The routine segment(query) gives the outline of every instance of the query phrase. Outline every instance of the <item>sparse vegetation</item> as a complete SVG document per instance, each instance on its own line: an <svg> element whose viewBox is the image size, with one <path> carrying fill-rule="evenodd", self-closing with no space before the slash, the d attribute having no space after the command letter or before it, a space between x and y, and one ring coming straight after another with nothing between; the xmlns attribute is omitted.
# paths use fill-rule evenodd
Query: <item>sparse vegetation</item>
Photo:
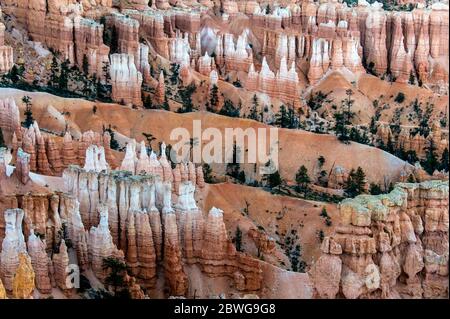
<svg viewBox="0 0 450 319"><path fill-rule="evenodd" d="M366 183L365 179L366 177L364 172L362 168L358 167L356 171L353 168L349 173L349 174L345 187L345 191L349 197L354 197L360 194L365 192L365 183Z"/></svg>
<svg viewBox="0 0 450 319"><path fill-rule="evenodd" d="M405 101L405 97L404 93L400 92L399 92L395 98L394 100L395 102L400 104L404 102Z"/></svg>
<svg viewBox="0 0 450 319"><path fill-rule="evenodd" d="M28 96L24 96L22 99L22 101L25 105L24 117L25 117L24 121L21 123L23 127L28 128L33 125L34 121L33 115L32 112L32 107L31 98Z"/></svg>
<svg viewBox="0 0 450 319"><path fill-rule="evenodd" d="M127 267L125 263L118 259L113 257L110 257L103 259L103 269L109 272L105 279L105 283L113 292L113 297L121 299L131 299L130 293L128 289L125 285L125 277L127 273Z"/></svg>
<svg viewBox="0 0 450 319"><path fill-rule="evenodd" d="M236 229L235 233L234 242L235 246L237 251L242 252L242 232L238 226Z"/></svg>

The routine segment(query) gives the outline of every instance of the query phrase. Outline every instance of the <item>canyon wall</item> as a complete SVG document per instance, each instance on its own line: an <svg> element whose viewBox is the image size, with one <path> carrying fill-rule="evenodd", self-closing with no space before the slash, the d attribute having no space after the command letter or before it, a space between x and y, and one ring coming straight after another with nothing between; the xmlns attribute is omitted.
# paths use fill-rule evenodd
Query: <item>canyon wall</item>
<svg viewBox="0 0 450 319"><path fill-rule="evenodd" d="M402 297L415 298L448 298L448 237L449 223L448 206L449 192L448 181L427 181L418 184L410 183L398 184L391 193L384 195L360 195L353 199L346 199L340 205L340 223L334 234L325 238L321 247L323 254L316 262L311 272L318 298L398 298Z"/></svg>

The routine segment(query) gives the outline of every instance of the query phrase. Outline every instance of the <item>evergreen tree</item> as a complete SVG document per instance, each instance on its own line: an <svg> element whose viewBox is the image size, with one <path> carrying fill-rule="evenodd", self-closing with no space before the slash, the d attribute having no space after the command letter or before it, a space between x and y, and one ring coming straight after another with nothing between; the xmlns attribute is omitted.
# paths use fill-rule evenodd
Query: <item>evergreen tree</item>
<svg viewBox="0 0 450 319"><path fill-rule="evenodd" d="M386 147L386 151L392 154L394 154L395 150L395 149L392 139L391 134L389 134L388 137L388 139Z"/></svg>
<svg viewBox="0 0 450 319"><path fill-rule="evenodd" d="M86 54L83 55L82 65L82 69L85 75L88 75L89 71L89 63L88 58Z"/></svg>
<svg viewBox="0 0 450 319"><path fill-rule="evenodd" d="M265 174L263 177L263 181L265 182L267 187L272 188L276 187L282 184L283 181L282 180L278 170L277 170L274 172L269 174ZM269 160L265 165L266 167L270 167L274 164L272 164L272 160Z"/></svg>
<svg viewBox="0 0 450 319"><path fill-rule="evenodd" d="M421 163L424 169L428 174L432 175L435 170L439 168L439 162L436 155L436 147L434 144L433 140L431 138L429 145L425 148L426 154L425 160Z"/></svg>
<svg viewBox="0 0 450 319"><path fill-rule="evenodd" d="M153 106L152 100L149 94L148 93L145 97L144 94L142 94L143 96L143 105L145 109L151 109L155 108Z"/></svg>
<svg viewBox="0 0 450 319"><path fill-rule="evenodd" d="M58 84L58 88L61 90L66 90L68 89L69 71L69 63L71 63L67 60L61 64L61 69ZM86 84L85 87L87 86Z"/></svg>
<svg viewBox="0 0 450 319"><path fill-rule="evenodd" d="M259 119L258 110L259 106L258 103L258 99L256 95L256 93L253 97L252 102L252 106L250 112L248 116L249 119L252 119L258 121Z"/></svg>
<svg viewBox="0 0 450 319"><path fill-rule="evenodd" d="M236 229L235 236L234 244L235 242L236 251L242 252L242 232L238 226Z"/></svg>
<svg viewBox="0 0 450 319"><path fill-rule="evenodd" d="M357 196L358 195L364 192L365 186L365 174L362 169L361 167L358 167L356 171L353 168L350 172L348 178L346 182L345 190L347 194L351 197Z"/></svg>
<svg viewBox="0 0 450 319"><path fill-rule="evenodd" d="M415 164L419 160L415 151L414 150L410 150L406 152L405 153L403 159L407 161L411 164Z"/></svg>
<svg viewBox="0 0 450 319"><path fill-rule="evenodd" d="M245 171L241 171L238 173L237 180L242 184L244 184L246 182L246 178Z"/></svg>
<svg viewBox="0 0 450 319"><path fill-rule="evenodd" d="M111 32L110 47L110 54L113 54L118 52L118 33L115 25L113 25L112 28Z"/></svg>
<svg viewBox="0 0 450 319"><path fill-rule="evenodd" d="M56 87L59 83L59 73L60 73L58 60L57 60L56 56L53 56L51 66L51 71L50 78L48 84L48 85L52 87Z"/></svg>
<svg viewBox="0 0 450 319"><path fill-rule="evenodd" d="M324 157L325 156L320 155L318 158L318 163L320 168L322 168L324 164L326 161Z"/></svg>
<svg viewBox="0 0 450 319"><path fill-rule="evenodd" d="M214 84L211 89L210 94L210 106L212 109L213 110L217 110L218 105L219 101L219 97L218 95L219 93L217 85Z"/></svg>
<svg viewBox="0 0 450 319"><path fill-rule="evenodd" d="M177 85L178 83L179 71L180 65L175 63L172 63L170 69L171 74L170 79L171 84L173 85Z"/></svg>
<svg viewBox="0 0 450 319"><path fill-rule="evenodd" d="M372 195L378 195L382 193L381 187L379 185L372 183L370 184L369 193Z"/></svg>
<svg viewBox="0 0 450 319"><path fill-rule="evenodd" d="M227 99L225 101L223 106L219 113L219 114L231 117L239 117L239 109L235 107L232 101Z"/></svg>
<svg viewBox="0 0 450 319"><path fill-rule="evenodd" d="M2 129L0 126L0 148L5 147L6 147L6 145L4 140L3 131L2 133Z"/></svg>
<svg viewBox="0 0 450 319"><path fill-rule="evenodd" d="M358 167L355 174L355 182L359 193L364 193L366 175L361 167Z"/></svg>
<svg viewBox="0 0 450 319"><path fill-rule="evenodd" d="M25 118L23 122L21 123L23 127L28 128L33 125L34 121L34 119L32 113L32 106L31 99L29 96L25 96L22 98L22 102L26 105L24 113Z"/></svg>
<svg viewBox="0 0 450 319"><path fill-rule="evenodd" d="M426 137L429 135L430 131L430 127L429 123L432 113L433 113L434 105L428 102L427 103L426 108L424 113L420 116L419 117L419 134L420 134Z"/></svg>
<svg viewBox="0 0 450 319"><path fill-rule="evenodd" d="M273 173L268 175L267 179L268 187L273 188L277 187L277 186L281 185L282 181L281 177L278 170Z"/></svg>
<svg viewBox="0 0 450 319"><path fill-rule="evenodd" d="M295 178L297 186L297 190L305 192L308 190L308 184L311 182L309 177L308 175L307 168L303 165L302 165L297 172Z"/></svg>
<svg viewBox="0 0 450 319"><path fill-rule="evenodd" d="M16 84L20 79L20 75L19 70L16 65L15 63L9 72L6 76L6 77L10 79L13 84Z"/></svg>
<svg viewBox="0 0 450 319"><path fill-rule="evenodd" d="M375 116L373 116L371 117L370 126L370 132L373 134L375 134L377 130L376 121L376 120Z"/></svg>
<svg viewBox="0 0 450 319"><path fill-rule="evenodd" d="M335 133L339 140L347 144L349 140L349 137L348 130L345 124L345 118L343 113L341 112L334 113L335 124L335 128L334 126Z"/></svg>
<svg viewBox="0 0 450 319"><path fill-rule="evenodd" d="M289 116L284 105L281 105L279 113L276 115L275 124L280 127L283 128L287 128L291 125L290 124Z"/></svg>
<svg viewBox="0 0 450 319"><path fill-rule="evenodd" d="M447 172L449 172L449 153L448 148L445 148L442 154L441 159L439 170Z"/></svg>
<svg viewBox="0 0 450 319"><path fill-rule="evenodd" d="M352 90L347 88L346 93L347 98L342 102L343 110L342 112L344 117L344 124L349 125L351 124L351 120L352 120L355 114L351 109L355 100L351 99L352 95L354 94Z"/></svg>
<svg viewBox="0 0 450 319"><path fill-rule="evenodd" d="M231 162L227 164L226 173L226 174L235 178L237 178L240 170L240 163L238 162L238 158L240 155L240 151L239 146L238 148L236 144L234 141L233 148L232 160Z"/></svg>
<svg viewBox="0 0 450 319"><path fill-rule="evenodd" d="M352 127L350 131L349 138L350 140L363 144L367 144L369 143L369 139L366 132L364 130L362 136L357 128L353 127Z"/></svg>
<svg viewBox="0 0 450 319"><path fill-rule="evenodd" d="M407 181L409 183L415 183L416 181L413 175L414 174L409 174Z"/></svg>
<svg viewBox="0 0 450 319"><path fill-rule="evenodd" d="M207 183L211 183L213 182L211 174L212 172L212 170L209 164L208 163L204 163L202 168L203 168L204 181Z"/></svg>
<svg viewBox="0 0 450 319"><path fill-rule="evenodd" d="M109 62L104 61L102 66L102 70L106 83L109 83L111 79L110 74L110 67Z"/></svg>
<svg viewBox="0 0 450 319"><path fill-rule="evenodd" d="M127 299L131 299L130 293L125 286L126 282L125 281L125 277L127 273L127 267L125 263L116 258L112 257L107 258L103 259L103 269L109 272L105 279L105 283L109 286L113 288L114 296L116 298Z"/></svg>
<svg viewBox="0 0 450 319"><path fill-rule="evenodd" d="M115 138L115 134L111 127L111 125L109 125L108 128L104 129L104 131L107 131L110 135L110 148L114 150L118 150L120 149L120 145L119 144Z"/></svg>
<svg viewBox="0 0 450 319"><path fill-rule="evenodd" d="M180 113L184 113L193 112L194 108L194 106L192 100L192 96L196 89L196 87L194 83L192 83L185 87L179 91L182 101L182 107L177 111Z"/></svg>
<svg viewBox="0 0 450 319"><path fill-rule="evenodd" d="M169 106L167 94L165 94L164 99L164 101L162 105L162 109L169 111L170 110L170 106Z"/></svg>
<svg viewBox="0 0 450 319"><path fill-rule="evenodd" d="M147 142L149 150L150 150L154 149L152 147L152 142L157 139L150 133L147 133L143 132L142 134L145 138Z"/></svg>
<svg viewBox="0 0 450 319"><path fill-rule="evenodd" d="M412 70L411 69L409 76L409 78L408 83L412 85L415 85L415 76Z"/></svg>

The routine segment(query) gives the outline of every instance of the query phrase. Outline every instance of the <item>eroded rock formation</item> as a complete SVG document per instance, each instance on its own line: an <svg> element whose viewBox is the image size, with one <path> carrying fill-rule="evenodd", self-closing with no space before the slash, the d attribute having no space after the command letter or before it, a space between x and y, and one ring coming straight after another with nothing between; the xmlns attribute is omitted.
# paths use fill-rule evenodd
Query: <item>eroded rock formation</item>
<svg viewBox="0 0 450 319"><path fill-rule="evenodd" d="M404 296L419 298L448 298L448 182L436 181L428 181L417 184L398 184L391 193L384 195L360 195L353 199L346 199L340 205L340 222L335 234L325 238L321 248L324 254L315 264L311 272L318 296L324 298L344 297L349 298L397 298Z"/></svg>

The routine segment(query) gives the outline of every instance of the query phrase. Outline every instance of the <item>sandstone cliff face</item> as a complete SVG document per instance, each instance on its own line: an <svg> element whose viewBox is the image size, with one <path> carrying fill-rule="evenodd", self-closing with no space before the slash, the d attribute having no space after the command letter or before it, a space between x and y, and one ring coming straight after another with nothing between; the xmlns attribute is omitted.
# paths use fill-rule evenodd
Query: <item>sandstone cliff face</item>
<svg viewBox="0 0 450 319"><path fill-rule="evenodd" d="M13 99L6 99L4 100L0 100L0 126L2 130L5 142L7 143L11 143L15 133L16 137L21 136L20 123L20 116L18 107Z"/></svg>
<svg viewBox="0 0 450 319"><path fill-rule="evenodd" d="M87 61L88 65L88 74L92 76L94 74L99 78L104 80L105 73L104 68L109 62L108 56L109 54L110 48L103 43L103 37L104 27L102 24L98 23L93 20L80 17L76 17L74 20L74 35L75 33L74 41L76 45L75 56L78 67L82 70L84 61Z"/></svg>
<svg viewBox="0 0 450 319"><path fill-rule="evenodd" d="M394 143L397 148L407 151L414 151L419 158L423 159L426 155L426 150L432 142L434 146L436 155L440 157L445 149L448 148L448 142L442 131L440 124L438 122L434 122L431 127L430 134L426 137L418 133L414 134L410 128L402 128L397 137L396 142L393 134L388 125L380 125L377 129L376 135L378 139L385 144L386 146L391 138L391 143Z"/></svg>
<svg viewBox="0 0 450 319"><path fill-rule="evenodd" d="M4 218L6 226L5 231L5 235L2 244L0 263L0 275L4 286L7 291L12 292L14 288L14 280L17 269L19 266L19 255L26 252L25 240L22 231L22 222L24 214L23 210L19 209L10 209L5 211Z"/></svg>
<svg viewBox="0 0 450 319"><path fill-rule="evenodd" d="M32 232L32 234L28 238L27 246L29 255L31 259L31 263L35 274L36 287L41 293L46 294L50 293L52 288L49 275L49 266L48 264L49 260L46 253L46 246L43 241Z"/></svg>
<svg viewBox="0 0 450 319"><path fill-rule="evenodd" d="M10 71L14 63L13 56L13 48L10 46L5 45L4 38L5 26L4 24L0 22L0 74L6 73Z"/></svg>
<svg viewBox="0 0 450 319"><path fill-rule="evenodd" d="M195 3L190 11L183 2L174 3L175 11L167 1L156 1L153 7L164 10L150 10L145 1L136 0L121 2L122 13L112 12L110 1L95 3L86 1L83 5L74 1L52 2L47 9L43 1L6 1L3 8L6 13L15 15L28 31L31 37L62 53L62 57L81 67L86 56L89 63L89 74L104 78L103 65L108 62L109 48L103 43L102 34L105 28L115 30L117 37L114 53L131 55L136 70L131 66L123 66L125 77L132 83L129 88L113 82L116 87L115 101L141 105L140 98L129 91L140 86L139 72L145 84L150 81L148 57L149 47L139 41L139 32L145 35L156 52L173 63L179 63L186 72L196 64L199 72L208 75L215 63L224 72L236 71L249 72L251 64L256 62L254 52L273 60L275 67L279 66L284 56L288 65L306 65L304 72L310 84L314 84L327 74L327 69L340 70L344 67L356 74L363 71L363 65L370 72L379 76L388 75L400 82L406 82L411 73L423 83L432 83L445 90L448 79L448 66L445 60L448 56L448 5L436 3L427 8L419 7L410 12L404 11L398 12L384 11L379 3L370 4L363 0L353 7L334 1L292 3L285 7L273 6L271 13L267 14L264 7L255 1L240 3L225 0L221 4L225 21L240 12L248 16L252 26L246 29L235 39L232 33L214 31L208 26L200 30L202 9ZM12 64L12 48L5 47L0 64L10 68ZM107 13L104 25L94 21L102 10ZM215 61L211 63L204 56L205 52L216 54ZM205 32L212 41L202 42ZM210 1L203 1L206 6L210 6Z"/></svg>
<svg viewBox="0 0 450 319"><path fill-rule="evenodd" d="M268 94L270 97L277 98L288 103L297 103L299 94L297 86L299 82L297 71L294 63L291 64L289 71L288 69L285 56L281 60L279 71L275 74L271 70L265 58L263 58L262 66L260 72L256 72L253 63L250 67L246 84L246 89L253 91L259 91Z"/></svg>
<svg viewBox="0 0 450 319"><path fill-rule="evenodd" d="M261 287L262 276L258 261L235 251L234 246L228 238L223 220L222 213L216 209L212 210L206 219L196 205L194 196L197 182L203 187L202 174L192 163L187 165L182 164L183 172L176 190L177 198L176 205L172 204L172 186L170 181L164 179L164 170L150 169L150 175L133 175L120 171L98 173L91 171L92 178L97 178L96 191L92 189L87 194L83 195L85 171L72 166L67 169L64 174L69 192L79 197L81 215L92 215L92 196L103 198L108 204L97 203L100 215L100 225L91 229L88 240L91 267L99 278L104 278L100 261L107 256L121 256L130 268L131 274L136 277L137 283L143 287L153 288L156 282L157 260L162 260L166 283L172 295L186 295L189 286L185 264L199 265L206 276L229 276L238 291L258 291ZM80 224L80 217L69 225L69 233L75 235L75 225L79 225L79 232L83 229ZM111 206L116 216L110 220L106 212ZM82 213L84 204L87 213ZM149 164L149 167L163 167ZM83 225L89 221L86 217ZM111 187L111 198L109 193Z"/></svg>
<svg viewBox="0 0 450 319"><path fill-rule="evenodd" d="M60 176L64 168L77 164L84 165L87 157L87 170L94 170L99 171L107 169L111 166L115 167L115 160L110 147L110 137L108 132L100 133L90 131L84 132L78 141L74 141L68 132L61 141L50 135L41 132L36 121L30 128L18 128L19 133L14 136L22 136L21 140L15 139L12 144L12 151L16 162L18 162L18 149L22 148L30 157L29 163L30 171L51 176Z"/></svg>
<svg viewBox="0 0 450 319"><path fill-rule="evenodd" d="M340 205L340 223L335 233L323 241L322 249L324 253L316 263L311 272L318 296L324 298L344 297L349 298L397 298L405 296L419 298L448 298L448 182L428 181L417 184L400 184L388 195L360 195L353 199L344 200Z"/></svg>
<svg viewBox="0 0 450 319"><path fill-rule="evenodd" d="M35 274L32 267L30 257L25 253L19 253L19 262L18 266L15 271L13 282L13 299L31 299L35 286Z"/></svg>
<svg viewBox="0 0 450 319"><path fill-rule="evenodd" d="M110 58L110 72L112 87L112 91L111 96L114 101L124 104L130 104L138 106L142 106L141 91L141 87L143 79L142 74L138 71L134 62L134 56L129 54L113 54Z"/></svg>

